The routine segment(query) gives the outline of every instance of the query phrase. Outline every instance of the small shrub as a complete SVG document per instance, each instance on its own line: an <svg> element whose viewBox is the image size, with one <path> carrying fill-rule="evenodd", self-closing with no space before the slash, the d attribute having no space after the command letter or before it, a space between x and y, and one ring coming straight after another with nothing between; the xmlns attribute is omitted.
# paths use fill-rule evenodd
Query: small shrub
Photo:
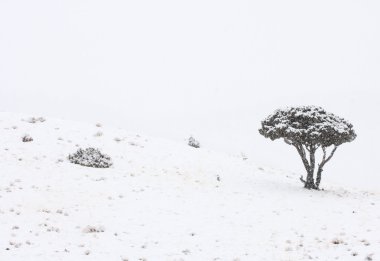
<svg viewBox="0 0 380 261"><path fill-rule="evenodd" d="M83 229L83 233L100 233L105 231L105 228L102 226L97 227L93 226L89 226L91 225L88 226Z"/></svg>
<svg viewBox="0 0 380 261"><path fill-rule="evenodd" d="M91 148L82 149L82 148L78 149L75 153L69 155L68 158L71 163L77 164L83 166L97 168L108 168L112 166L112 162L111 158L107 155L100 152L98 149L89 147Z"/></svg>
<svg viewBox="0 0 380 261"><path fill-rule="evenodd" d="M344 242L344 241L338 238L335 238L330 242L336 245L343 244Z"/></svg>
<svg viewBox="0 0 380 261"><path fill-rule="evenodd" d="M188 145L195 148L200 148L200 145L199 141L195 140L192 136L188 139Z"/></svg>
<svg viewBox="0 0 380 261"><path fill-rule="evenodd" d="M27 134L23 136L22 139L23 142L32 142L33 140L33 138L29 135Z"/></svg>
<svg viewBox="0 0 380 261"><path fill-rule="evenodd" d="M26 120L26 121L30 123L34 123L41 122L41 123L46 121L46 119L42 117L32 117Z"/></svg>
<svg viewBox="0 0 380 261"><path fill-rule="evenodd" d="M99 131L94 134L95 137L99 137L103 136L103 132Z"/></svg>

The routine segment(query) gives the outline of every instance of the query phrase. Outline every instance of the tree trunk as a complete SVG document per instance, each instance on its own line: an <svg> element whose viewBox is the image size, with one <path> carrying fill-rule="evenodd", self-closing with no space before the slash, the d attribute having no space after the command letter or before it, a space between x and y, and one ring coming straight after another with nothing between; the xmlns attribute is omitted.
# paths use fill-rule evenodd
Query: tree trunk
<svg viewBox="0 0 380 261"><path fill-rule="evenodd" d="M316 185L314 183L313 170L309 170L307 174L306 182L304 183L304 187L308 189L315 189L316 187Z"/></svg>
<svg viewBox="0 0 380 261"><path fill-rule="evenodd" d="M308 174L307 183L308 183L307 186L308 189L315 189L316 187L314 183L314 179L315 161L315 151L316 151L315 147L311 145L309 149L310 167ZM306 188L306 183L305 186Z"/></svg>
<svg viewBox="0 0 380 261"><path fill-rule="evenodd" d="M301 158L307 173L306 182L301 176L300 180L304 183L304 187L308 189L316 189L316 186L314 182L314 178L315 160L315 149L316 148L312 147L309 149L310 155L310 163L307 159L307 156L305 150L302 146L300 143L297 147L295 144L295 146Z"/></svg>
<svg viewBox="0 0 380 261"><path fill-rule="evenodd" d="M321 183L321 175L323 171L322 166L319 166L317 173L316 181L315 185L317 190L318 188L319 190L320 181Z"/></svg>
<svg viewBox="0 0 380 261"><path fill-rule="evenodd" d="M303 183L305 188L310 189L314 189L319 190L319 186L321 181L321 175L323 171L324 166L333 156L338 147L338 146L334 145L334 147L329 156L327 157L326 147L322 147L323 153L323 157L321 162L318 167L316 178L316 180L314 183L315 160L315 153L319 146L311 145L307 147L299 143L294 143L288 140L284 140L287 144L292 145L296 148L301 158L307 173L307 177L305 181L301 175L300 180ZM309 162L307 156L306 150L309 151Z"/></svg>

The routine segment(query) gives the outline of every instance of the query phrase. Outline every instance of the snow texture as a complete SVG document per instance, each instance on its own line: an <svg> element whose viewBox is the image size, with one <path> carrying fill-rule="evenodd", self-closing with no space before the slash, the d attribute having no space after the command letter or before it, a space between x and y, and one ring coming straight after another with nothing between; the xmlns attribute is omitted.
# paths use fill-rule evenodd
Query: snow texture
<svg viewBox="0 0 380 261"><path fill-rule="evenodd" d="M97 128L94 124L87 124L58 120L50 118L43 124L31 124L21 121L22 116L16 114L0 113L0 260L13 261L38 260L88 260L95 261L114 260L183 261L200 260L280 261L317 260L364 260L369 257L377 261L380 256L380 191L365 191L342 187L339 183L330 183L320 191L310 191L299 187L298 180L299 174L258 166L251 158L243 160L240 154L227 154L210 150L206 146L196 150L183 143L128 133L122 129L103 127L104 136L98 137L92 136ZM107 151L114 161L114 167L105 169L82 168L63 160L70 153L78 148L96 147L103 151ZM35 138L34 142L27 144L20 142L20 136L24 133L29 133ZM113 137L120 137L120 142L114 142Z"/></svg>

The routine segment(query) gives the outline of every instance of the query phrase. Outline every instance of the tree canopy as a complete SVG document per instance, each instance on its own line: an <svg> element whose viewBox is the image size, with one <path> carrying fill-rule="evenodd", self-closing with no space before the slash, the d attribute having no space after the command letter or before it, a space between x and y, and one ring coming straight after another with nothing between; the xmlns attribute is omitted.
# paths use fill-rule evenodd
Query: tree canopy
<svg viewBox="0 0 380 261"><path fill-rule="evenodd" d="M353 141L356 137L355 131L353 129L353 125L344 119L333 114L326 112L323 108L315 106L303 106L299 107L288 107L290 108L276 110L273 114L267 117L262 123L262 127L259 131L263 136L272 140L283 138L294 143L299 143L307 146L314 145L326 147L333 145L338 146L344 143Z"/></svg>

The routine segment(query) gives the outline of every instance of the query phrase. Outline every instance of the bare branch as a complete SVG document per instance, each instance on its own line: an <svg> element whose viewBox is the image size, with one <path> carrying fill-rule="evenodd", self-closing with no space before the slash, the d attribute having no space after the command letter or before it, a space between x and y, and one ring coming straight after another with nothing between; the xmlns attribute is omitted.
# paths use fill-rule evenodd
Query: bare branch
<svg viewBox="0 0 380 261"><path fill-rule="evenodd" d="M316 183L316 187L319 188L320 180L321 182L321 177L323 170L324 165L332 158L334 154L338 147L339 146L335 146L333 150L332 150L330 154L326 159L327 152L325 147L322 147L323 153L323 157L321 163L319 165L317 173Z"/></svg>
<svg viewBox="0 0 380 261"><path fill-rule="evenodd" d="M331 153L327 159L325 161L326 164L333 156L338 147L339 146L334 146L334 148L331 152Z"/></svg>

